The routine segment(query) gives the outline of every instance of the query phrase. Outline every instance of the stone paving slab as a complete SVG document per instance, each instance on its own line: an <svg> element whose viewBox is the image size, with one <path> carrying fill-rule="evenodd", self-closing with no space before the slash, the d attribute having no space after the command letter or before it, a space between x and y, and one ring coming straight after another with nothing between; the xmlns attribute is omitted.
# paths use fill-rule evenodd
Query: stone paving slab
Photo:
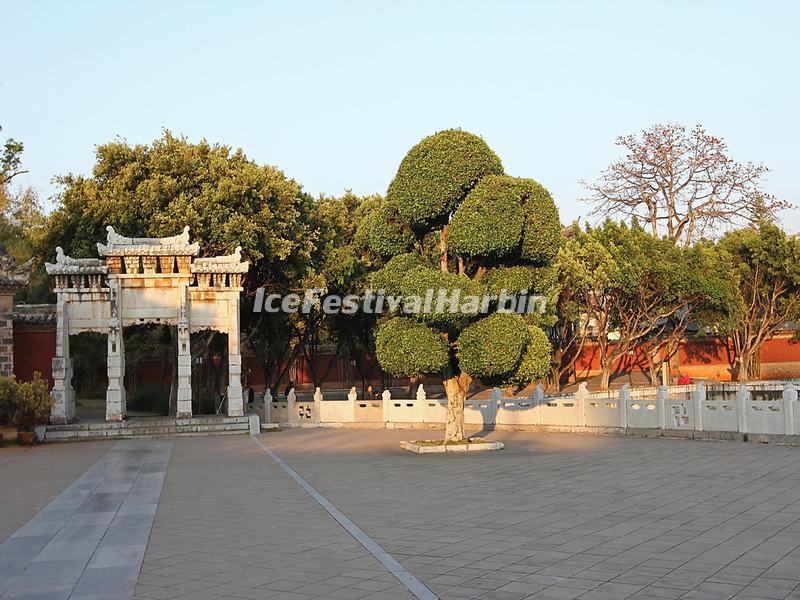
<svg viewBox="0 0 800 600"><path fill-rule="evenodd" d="M46 445L29 447L7 446L0 448L0 531L0 543L23 525L109 450L114 444L107 442L92 442L78 445Z"/></svg>
<svg viewBox="0 0 800 600"><path fill-rule="evenodd" d="M190 438L175 440L171 460L136 590L136 599L184 598L194 600L217 598L259 599L264 598L307 599L412 598L405 588L248 437Z"/></svg>
<svg viewBox="0 0 800 600"><path fill-rule="evenodd" d="M415 575L443 598L619 600L623 598L678 598L697 599L800 598L800 449L775 445L500 432L487 436L505 442L506 450L487 454L418 456L400 450L398 444L414 431L295 430L261 436L264 442Z"/></svg>
<svg viewBox="0 0 800 600"><path fill-rule="evenodd" d="M132 598L164 479L172 443L168 441L152 442L131 441L118 443L24 525L0 545L0 598L24 600L67 600L119 600Z"/></svg>
<svg viewBox="0 0 800 600"><path fill-rule="evenodd" d="M506 450L487 454L419 456L400 450L399 443L414 431L300 430L261 435L258 439L419 580L445 599L519 600L524 599L643 600L673 599L800 600L800 449L775 445L500 432L487 436L505 442ZM0 544L0 597L99 600L177 598L194 599L410 598L409 592L249 437L131 441L111 444L84 444L38 448L51 455L22 453L0 464L0 483L27 486L32 473L50 473L54 482L29 490L32 508L12 507L19 531ZM61 453L76 449L69 466L61 465ZM36 458L40 471L23 469L23 461ZM14 495L0 485L0 501Z"/></svg>

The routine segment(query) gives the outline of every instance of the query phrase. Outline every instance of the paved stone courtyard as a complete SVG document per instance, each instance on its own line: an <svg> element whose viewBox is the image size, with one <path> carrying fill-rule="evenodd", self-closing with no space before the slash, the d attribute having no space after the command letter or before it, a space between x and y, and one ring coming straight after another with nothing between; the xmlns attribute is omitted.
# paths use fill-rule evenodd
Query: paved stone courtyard
<svg viewBox="0 0 800 600"><path fill-rule="evenodd" d="M0 449L0 599L124 599L396 598L573 599L800 599L800 448L741 443L495 432L488 437L505 441L507 449L497 453L417 456L399 450L398 441L424 435L419 431L292 430L251 438L246 436L100 442ZM410 574L405 588L393 573L398 568Z"/></svg>

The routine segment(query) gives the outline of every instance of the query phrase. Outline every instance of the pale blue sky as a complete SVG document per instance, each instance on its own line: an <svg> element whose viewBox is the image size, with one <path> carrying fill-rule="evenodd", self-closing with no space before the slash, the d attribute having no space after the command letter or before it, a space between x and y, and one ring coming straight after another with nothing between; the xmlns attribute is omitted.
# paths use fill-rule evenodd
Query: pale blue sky
<svg viewBox="0 0 800 600"><path fill-rule="evenodd" d="M709 131L726 139L736 160L762 161L771 167L767 190L800 205L797 141L800 137L800 44L797 33L800 2L369 2L33 2L4 0L0 9L0 120L4 134L24 141L28 179L46 198L56 190L49 182L55 174L90 172L95 145L119 136L133 143L152 141L165 127L194 141L203 138L241 148L254 160L276 165L312 193L338 194L348 187L360 194L384 191L405 152L422 137L440 129L458 127L480 134L496 150L510 174L536 178L553 192L565 222L587 213L578 179L592 179L619 154L613 139L663 120L705 125ZM800 231L800 210L784 214L786 228Z"/></svg>

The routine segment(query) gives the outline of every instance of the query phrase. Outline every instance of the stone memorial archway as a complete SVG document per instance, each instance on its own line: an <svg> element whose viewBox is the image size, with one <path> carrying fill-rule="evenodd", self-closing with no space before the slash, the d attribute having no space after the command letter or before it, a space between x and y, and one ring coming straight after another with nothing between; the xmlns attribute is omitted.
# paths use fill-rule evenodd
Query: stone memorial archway
<svg viewBox="0 0 800 600"><path fill-rule="evenodd" d="M109 225L106 244L97 243L99 259L78 259L66 256L60 248L56 248L56 263L46 263L46 270L53 280L53 288L57 295L57 328L56 353L53 359L53 379L51 423L67 423L75 419L75 400L72 385L72 361L69 348L69 336L88 331L105 333L108 337L108 386L106 394L106 421L120 421L126 417L126 400L124 383L125 363L123 328L130 325L154 323L176 326L178 334L176 418L192 417L190 333L212 329L228 335L229 384L227 390L228 416L239 416L243 414L239 320L239 305L242 279L250 264L241 260L240 247L231 255L196 259L199 249L198 243L190 243L188 226L177 236L162 238L128 238L118 234Z"/></svg>

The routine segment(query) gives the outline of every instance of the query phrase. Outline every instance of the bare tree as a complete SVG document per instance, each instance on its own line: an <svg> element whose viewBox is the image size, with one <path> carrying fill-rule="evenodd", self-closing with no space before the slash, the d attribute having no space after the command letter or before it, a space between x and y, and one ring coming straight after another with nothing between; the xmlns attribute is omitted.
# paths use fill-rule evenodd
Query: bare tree
<svg viewBox="0 0 800 600"><path fill-rule="evenodd" d="M658 124L638 135L620 136L615 143L626 151L625 156L612 164L595 183L582 182L592 194L588 200L597 204L594 213L606 217L636 218L646 225L653 235L663 236L685 247L700 237L713 237L733 227L774 219L778 211L789 208L789 204L765 192L761 187L761 179L769 169L761 164L735 162L728 154L727 146L723 140L709 134L699 125L689 132L679 124Z"/></svg>

